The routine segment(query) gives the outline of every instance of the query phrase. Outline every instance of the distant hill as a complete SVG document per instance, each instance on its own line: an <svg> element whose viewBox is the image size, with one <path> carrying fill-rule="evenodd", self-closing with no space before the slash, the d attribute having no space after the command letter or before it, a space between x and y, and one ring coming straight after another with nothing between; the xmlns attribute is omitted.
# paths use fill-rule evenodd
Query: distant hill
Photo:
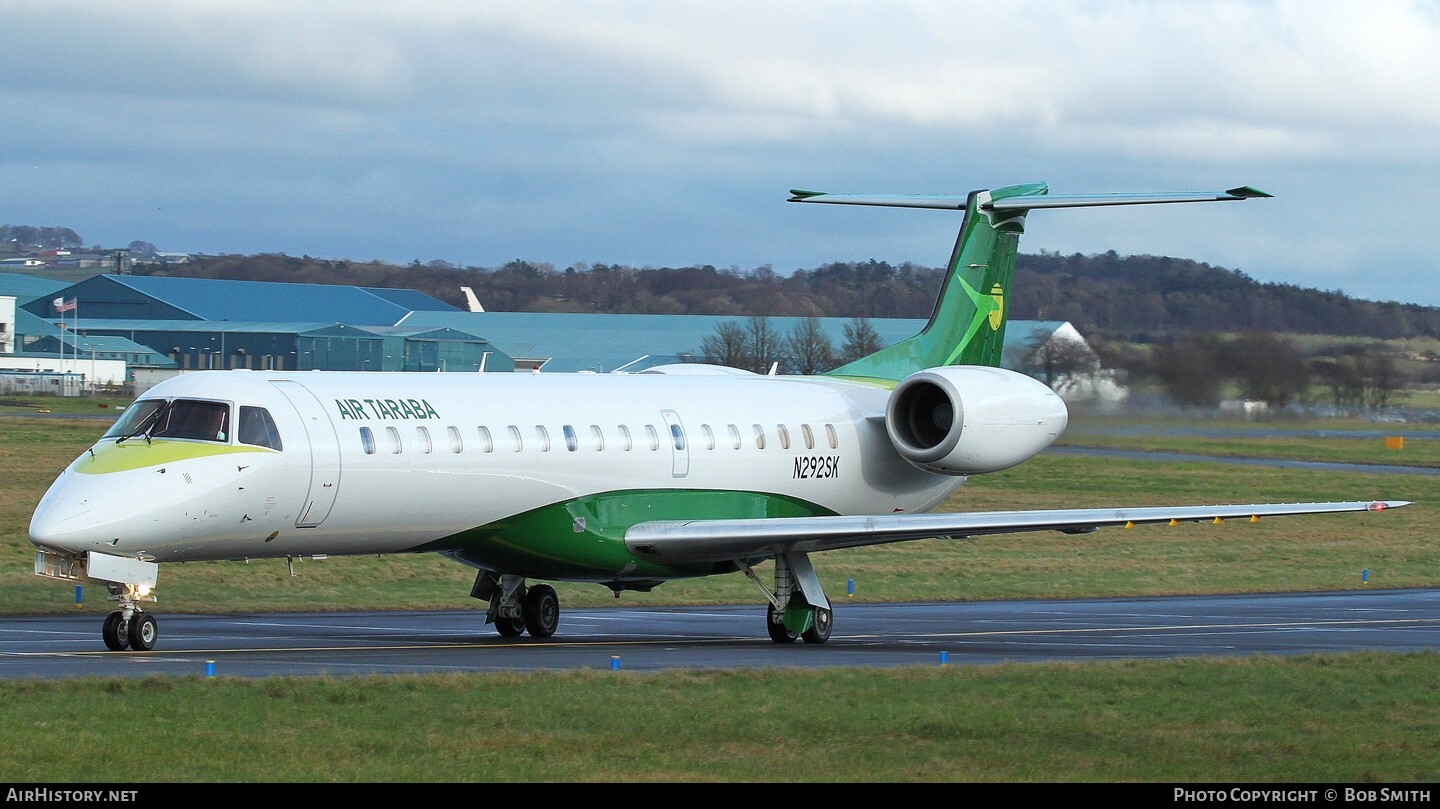
<svg viewBox="0 0 1440 809"><path fill-rule="evenodd" d="M896 266L883 261L837 262L783 276L767 266L748 271L712 267L657 268L599 264L562 269L518 260L497 268L460 267L441 261L400 265L265 254L249 256L198 256L184 265L134 264L135 274L332 284L415 289L464 308L461 286L472 286L484 307L497 311L544 311L676 314L927 318L941 281L941 270L907 263ZM1183 332L1256 330L1373 338L1440 337L1440 308L1352 299L1340 293L1256 281L1243 273L1185 259L1151 256L1120 256L1112 251L1100 255L1021 254L1010 300L1014 319L1070 321L1085 334L1144 342Z"/></svg>
<svg viewBox="0 0 1440 809"><path fill-rule="evenodd" d="M1314 290L1288 284L1258 282L1241 272L1183 259L1143 255L1123 257L1111 252L1098 255L1024 254L1017 262L1015 317L1071 321L1085 333L1147 341L1168 333L1204 331L1233 332L1251 330L1364 337L1383 339L1440 336L1440 308L1408 304L1374 302L1351 298L1339 292Z"/></svg>

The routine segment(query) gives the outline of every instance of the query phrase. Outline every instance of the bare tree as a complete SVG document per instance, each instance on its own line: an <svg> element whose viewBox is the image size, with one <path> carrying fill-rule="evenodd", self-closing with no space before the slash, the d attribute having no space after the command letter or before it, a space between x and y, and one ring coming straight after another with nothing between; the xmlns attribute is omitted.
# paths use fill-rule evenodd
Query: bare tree
<svg viewBox="0 0 1440 809"><path fill-rule="evenodd" d="M1220 402L1223 380L1218 366L1217 355L1219 349L1218 340L1212 335L1188 335L1155 347L1153 357L1153 369L1166 391L1175 402L1182 405L1216 406Z"/></svg>
<svg viewBox="0 0 1440 809"><path fill-rule="evenodd" d="M839 362L848 363L877 352L883 347L878 333L866 318L855 318L843 327L845 341L840 350Z"/></svg>
<svg viewBox="0 0 1440 809"><path fill-rule="evenodd" d="M1371 353L1365 357L1361 367L1361 374L1365 387L1365 403L1371 410L1379 410L1387 407L1391 398L1395 392L1404 386L1404 375L1396 365L1391 355Z"/></svg>
<svg viewBox="0 0 1440 809"><path fill-rule="evenodd" d="M746 337L746 349L749 369L762 374L768 373L773 365L784 360L784 339L774 328L769 317L753 316L748 319L748 331Z"/></svg>
<svg viewBox="0 0 1440 809"><path fill-rule="evenodd" d="M808 317L798 322L787 339L787 346L792 365L789 370L794 373L807 375L823 373L835 367L835 352L832 343L821 327L818 318Z"/></svg>
<svg viewBox="0 0 1440 809"><path fill-rule="evenodd" d="M739 368L748 368L747 338L745 330L735 321L725 321L716 325L714 333L703 339L700 352L705 362L720 365Z"/></svg>
<svg viewBox="0 0 1440 809"><path fill-rule="evenodd" d="M1058 337L1051 333L1039 331L1026 342L1019 369L1044 382L1054 390L1077 387L1084 380L1093 381L1100 370L1099 357L1082 341Z"/></svg>
<svg viewBox="0 0 1440 809"><path fill-rule="evenodd" d="M1293 343L1268 332L1250 332L1237 337L1221 351L1223 369L1237 380L1242 395L1248 399L1263 401L1275 408L1283 407L1302 396L1309 388L1311 381L1311 371L1305 360Z"/></svg>
<svg viewBox="0 0 1440 809"><path fill-rule="evenodd" d="M1354 346L1346 350L1343 356L1318 360L1312 368L1330 389L1332 402L1338 407L1381 409L1387 407L1394 393L1404 387L1407 381L1404 374L1396 365L1392 356L1384 353L1377 353L1367 346Z"/></svg>

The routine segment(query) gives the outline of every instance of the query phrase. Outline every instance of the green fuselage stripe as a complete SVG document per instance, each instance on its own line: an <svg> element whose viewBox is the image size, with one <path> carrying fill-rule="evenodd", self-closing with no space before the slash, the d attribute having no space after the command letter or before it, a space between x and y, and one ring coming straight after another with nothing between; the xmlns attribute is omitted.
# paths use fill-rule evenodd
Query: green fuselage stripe
<svg viewBox="0 0 1440 809"><path fill-rule="evenodd" d="M451 557L482 568L538 578L573 579L675 578L719 573L709 565L679 568L657 565L631 554L624 541L625 531L636 523L667 520L762 518L831 515L836 512L797 498L758 492L698 490L631 490L589 495L537 508L482 526L456 533L415 549L421 551L446 552Z"/></svg>

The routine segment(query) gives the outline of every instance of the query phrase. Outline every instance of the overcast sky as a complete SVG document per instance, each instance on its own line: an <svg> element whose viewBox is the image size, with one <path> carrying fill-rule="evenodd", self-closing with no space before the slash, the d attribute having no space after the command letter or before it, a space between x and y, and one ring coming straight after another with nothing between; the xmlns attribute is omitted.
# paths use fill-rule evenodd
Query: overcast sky
<svg viewBox="0 0 1440 809"><path fill-rule="evenodd" d="M70 227L88 243L117 248L139 239L164 250L498 266L514 259L570 265L771 267L778 273L865 259L943 265L959 224L957 213L786 204L791 187L834 192L950 193L1042 180L1055 192L1221 190L1246 183L1276 195L1273 200L1032 212L1021 252L1166 254L1240 270L1257 280L1341 291L1359 297L1440 306L1440 4L1402 1L938 2L760 2L340 1L0 0L0 223Z"/></svg>

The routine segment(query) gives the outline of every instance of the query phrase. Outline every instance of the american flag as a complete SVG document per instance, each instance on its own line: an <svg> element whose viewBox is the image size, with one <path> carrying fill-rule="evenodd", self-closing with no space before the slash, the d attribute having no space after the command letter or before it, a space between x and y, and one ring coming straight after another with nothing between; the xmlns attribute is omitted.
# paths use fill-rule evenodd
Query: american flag
<svg viewBox="0 0 1440 809"><path fill-rule="evenodd" d="M56 311L62 313L77 309L77 298L72 298L67 301L58 297L52 301Z"/></svg>

